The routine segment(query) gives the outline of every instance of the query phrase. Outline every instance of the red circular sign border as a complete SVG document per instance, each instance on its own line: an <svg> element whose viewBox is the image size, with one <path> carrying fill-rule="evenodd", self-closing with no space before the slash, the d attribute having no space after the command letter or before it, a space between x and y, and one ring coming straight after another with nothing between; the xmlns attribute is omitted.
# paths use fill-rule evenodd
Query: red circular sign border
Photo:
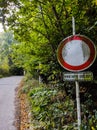
<svg viewBox="0 0 97 130"><path fill-rule="evenodd" d="M57 57L59 62L61 66L67 70L75 72L82 71L90 67L93 63L96 57L96 49L93 43L88 37L81 35L73 35L71 36L70 36L62 40L63 41L59 44L57 52ZM62 56L62 50L65 44L66 44L71 41L73 40L82 40L83 41L89 46L90 50L90 56L88 60L83 64L78 66L73 66L65 62Z"/></svg>

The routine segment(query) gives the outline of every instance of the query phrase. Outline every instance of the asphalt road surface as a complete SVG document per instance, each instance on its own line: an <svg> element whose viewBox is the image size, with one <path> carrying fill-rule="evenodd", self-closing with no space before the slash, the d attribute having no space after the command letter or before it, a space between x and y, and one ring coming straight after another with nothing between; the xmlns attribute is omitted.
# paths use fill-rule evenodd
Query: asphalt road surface
<svg viewBox="0 0 97 130"><path fill-rule="evenodd" d="M13 76L11 77L1 78L0 81L0 130L16 130L15 125L14 127L13 123L15 120L15 90L18 86L23 77L21 76Z"/></svg>

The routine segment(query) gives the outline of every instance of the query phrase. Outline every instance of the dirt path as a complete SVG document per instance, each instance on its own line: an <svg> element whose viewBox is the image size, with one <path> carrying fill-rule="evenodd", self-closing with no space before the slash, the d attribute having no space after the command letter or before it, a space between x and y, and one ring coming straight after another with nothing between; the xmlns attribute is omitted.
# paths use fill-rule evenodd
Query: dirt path
<svg viewBox="0 0 97 130"><path fill-rule="evenodd" d="M21 76L11 76L13 77L1 78L0 81L0 130L17 130L15 126L13 124L15 120L15 90L19 84L23 77Z"/></svg>

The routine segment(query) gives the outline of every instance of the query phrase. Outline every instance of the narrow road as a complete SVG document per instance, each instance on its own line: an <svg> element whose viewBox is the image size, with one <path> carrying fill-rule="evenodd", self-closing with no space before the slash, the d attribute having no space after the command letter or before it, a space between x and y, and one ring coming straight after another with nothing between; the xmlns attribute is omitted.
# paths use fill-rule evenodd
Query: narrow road
<svg viewBox="0 0 97 130"><path fill-rule="evenodd" d="M15 90L18 86L23 77L24 76L13 76L11 77L1 78L0 81L0 130L16 130L15 125L14 127L13 123L15 120Z"/></svg>

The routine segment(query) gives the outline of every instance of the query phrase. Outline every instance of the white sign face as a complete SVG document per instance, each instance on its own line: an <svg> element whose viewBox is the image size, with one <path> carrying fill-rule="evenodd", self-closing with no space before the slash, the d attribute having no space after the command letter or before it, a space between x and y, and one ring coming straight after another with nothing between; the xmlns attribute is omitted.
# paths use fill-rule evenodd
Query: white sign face
<svg viewBox="0 0 97 130"><path fill-rule="evenodd" d="M71 41L64 45L63 49L62 50L62 56L64 60L65 61L69 64L73 66L77 66L83 64L89 59L90 55L90 50L87 44L83 41L78 40L75 40Z"/></svg>
<svg viewBox="0 0 97 130"><path fill-rule="evenodd" d="M66 81L92 81L93 79L93 73L91 72L81 72L79 73L64 73L63 76L63 80Z"/></svg>

